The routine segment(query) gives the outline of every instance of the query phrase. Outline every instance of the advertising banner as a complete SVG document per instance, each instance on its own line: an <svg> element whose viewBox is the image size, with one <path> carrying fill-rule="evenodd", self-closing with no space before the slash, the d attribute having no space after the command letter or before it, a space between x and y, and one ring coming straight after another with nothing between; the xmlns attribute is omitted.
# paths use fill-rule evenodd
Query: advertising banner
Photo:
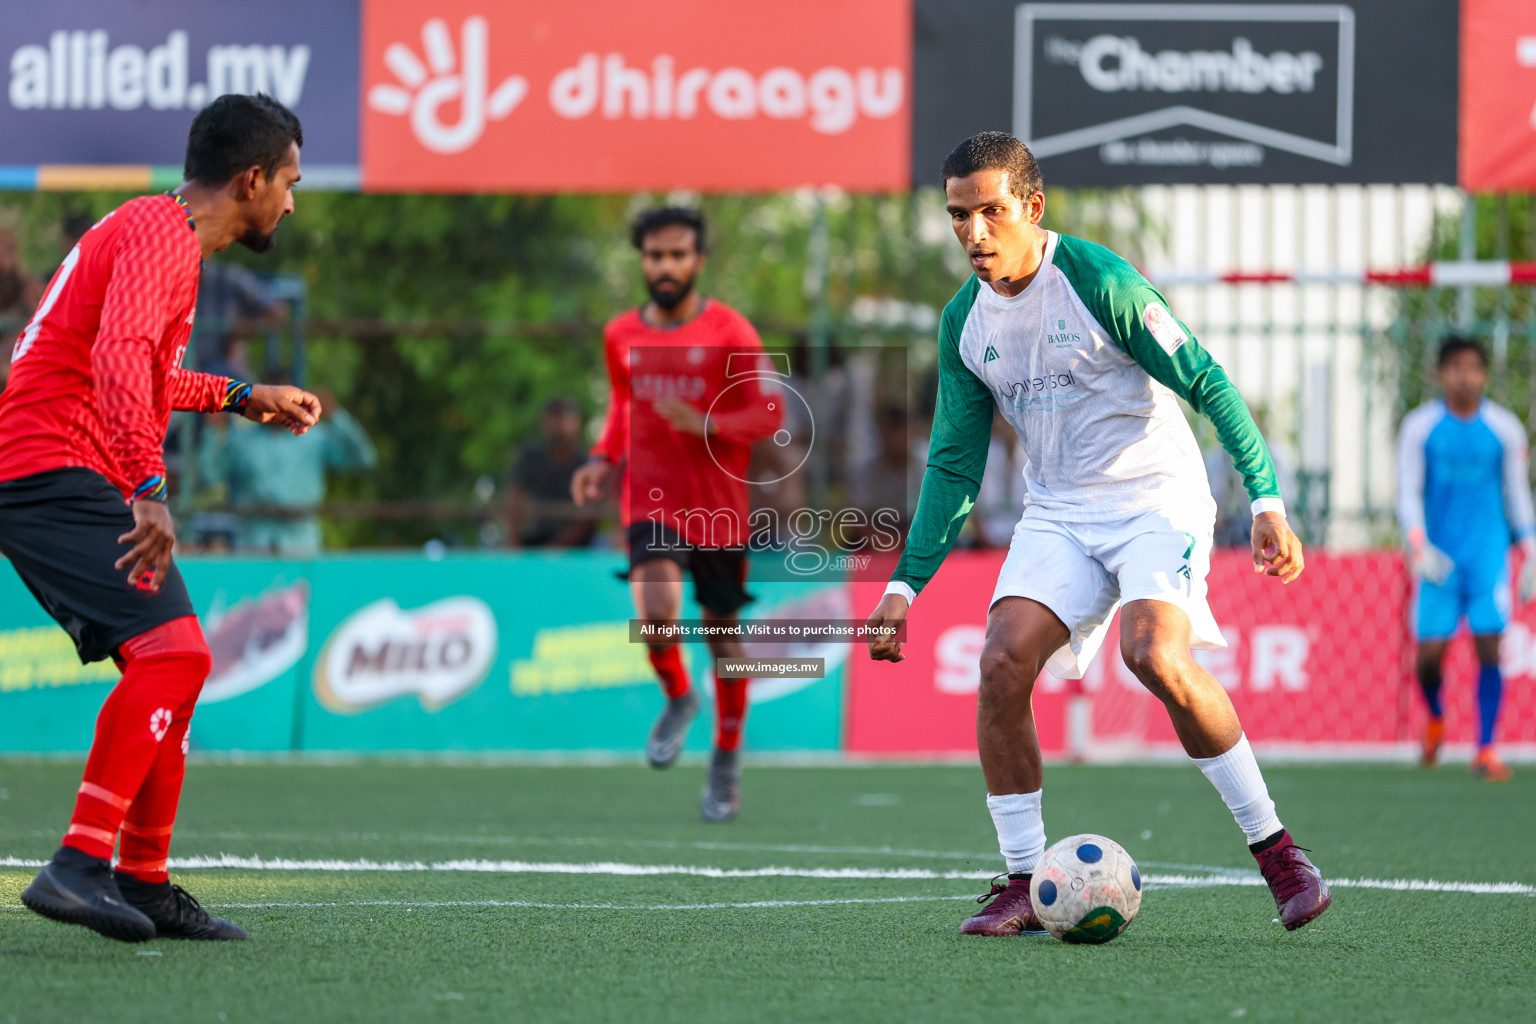
<svg viewBox="0 0 1536 1024"><path fill-rule="evenodd" d="M613 574L624 560L615 554L462 556L431 560L415 555L332 556L311 562L190 558L180 563L207 634L214 664L193 721L191 747L204 750L279 751L635 751L637 756L663 700L642 644L629 642L629 589ZM48 619L14 574L0 565L0 752L83 752L89 745L96 713L118 674L110 662L81 667L66 634ZM834 751L841 739L842 672L850 647L843 643L761 644L748 641L747 656L822 658L826 676L812 679L753 679L746 741L747 750ZM755 583L757 619L846 619L849 613L843 586ZM707 648L689 643L683 652L706 703L712 696ZM709 749L708 708L690 734L689 751Z"/></svg>
<svg viewBox="0 0 1536 1024"><path fill-rule="evenodd" d="M797 0L749 5L687 0L648 5L619 0L537 5L448 0L427 6L405 0L367 0L363 8L363 183L373 191L621 191L645 189L759 190L834 183L852 190L901 190L909 181L911 52L909 0Z"/></svg>
<svg viewBox="0 0 1536 1024"><path fill-rule="evenodd" d="M1344 555L1309 553L1306 575L1288 587L1254 575L1247 551L1218 550L1209 577L1211 606L1229 647L1195 655L1229 692L1251 741L1262 751L1349 755L1391 752L1420 734L1424 714L1413 675L1408 619L1409 579L1400 554L1391 551ZM848 751L876 755L973 754L976 692L988 601L1004 556L1002 552L953 554L913 607L905 661L891 666L856 657L849 667ZM1117 623L1083 681L1069 683L1043 673L1035 689L1034 707L1042 748L1047 755L1126 756L1179 749L1165 711L1128 670L1119 656ZM1503 658L1507 686L1499 739L1512 745L1536 745L1536 604L1522 609L1504 637ZM1475 669L1466 638L1454 643L1446 665L1447 742L1470 743L1476 736ZM854 606L867 610L877 603L881 586L860 584L855 587ZM1086 717L1075 740L1068 726L1069 704L1086 697Z"/></svg>
<svg viewBox="0 0 1536 1024"><path fill-rule="evenodd" d="M1456 123L1456 5L1439 0L1355 0L1346 4L1238 3L1020 3L1015 0L916 0L913 176L920 182L934 181L944 156L961 139L981 129L1009 129L1032 146L1049 183L1064 186L1103 186L1157 183L1374 182L1453 182Z"/></svg>
<svg viewBox="0 0 1536 1024"><path fill-rule="evenodd" d="M1536 188L1536 5L1524 0L1461 0L1460 183L1471 191L1525 190Z"/></svg>
<svg viewBox="0 0 1536 1024"><path fill-rule="evenodd" d="M180 169L194 112L221 94L267 92L294 110L305 124L305 164L355 166L358 157L359 11L357 0L331 0L320 4L286 0L250 6L171 0L149 3L114 0L74 0L66 4L7 4L2 44L7 87L0 103L0 165L170 165Z"/></svg>

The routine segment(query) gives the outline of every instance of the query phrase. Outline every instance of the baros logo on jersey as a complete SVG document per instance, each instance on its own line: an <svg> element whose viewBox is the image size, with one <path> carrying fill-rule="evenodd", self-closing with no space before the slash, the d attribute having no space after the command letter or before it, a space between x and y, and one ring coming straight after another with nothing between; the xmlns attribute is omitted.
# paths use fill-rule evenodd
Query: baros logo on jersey
<svg viewBox="0 0 1536 1024"><path fill-rule="evenodd" d="M1355 18L1351 6L1286 4L1025 4L1016 9L1015 132L1043 159L1075 154L1104 166L1203 167L1218 171L1259 167L1276 152L1344 168L1353 161Z"/></svg>
<svg viewBox="0 0 1536 1024"><path fill-rule="evenodd" d="M484 680L496 655L498 635L494 616L486 603L476 597L460 596L444 599L411 611L402 610L392 598L370 603L340 623L326 643L315 665L314 688L318 699L329 710L346 713L359 712L405 695L416 695L423 707L434 712L468 693Z"/></svg>
<svg viewBox="0 0 1536 1024"><path fill-rule="evenodd" d="M899 0L848 0L832 5L806 0L749 6L682 0L648 8L620 0L593 0L577 5L492 5L479 0L444 0L427 10L406 0L373 0L362 7L364 184L372 190L455 189L559 191L689 187L710 190L776 188L837 182L849 188L904 188L909 168L910 19L893 11Z"/></svg>

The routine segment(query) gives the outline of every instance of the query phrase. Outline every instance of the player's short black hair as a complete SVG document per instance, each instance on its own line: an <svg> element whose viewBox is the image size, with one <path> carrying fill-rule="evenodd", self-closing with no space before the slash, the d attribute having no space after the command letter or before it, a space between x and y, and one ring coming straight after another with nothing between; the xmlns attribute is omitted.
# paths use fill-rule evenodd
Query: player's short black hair
<svg viewBox="0 0 1536 1024"><path fill-rule="evenodd" d="M302 125L296 115L282 104L266 94L249 95L227 94L216 99L196 115L190 129L184 167L184 179L218 187L252 166L259 166L270 179L287 157L290 144L303 145Z"/></svg>
<svg viewBox="0 0 1536 1024"><path fill-rule="evenodd" d="M694 234L696 251L701 254L707 252L706 222L702 211L691 207L663 206L643 211L635 217L630 226L630 236L632 244L637 250L642 248L645 237L658 230L675 225L691 229Z"/></svg>
<svg viewBox="0 0 1536 1024"><path fill-rule="evenodd" d="M1443 368L1453 357L1462 352L1470 351L1476 353L1484 368L1488 367L1489 361L1487 351L1480 342L1470 337L1462 335L1450 335L1443 340L1439 348L1437 358L1437 368Z"/></svg>
<svg viewBox="0 0 1536 1024"><path fill-rule="evenodd" d="M1033 155L1025 144L1009 133L998 131L985 131L974 135L960 143L946 158L941 167L941 186L947 186L948 179L969 176L983 170L1003 170L1009 173L1010 190L1015 195L1026 198L1043 189L1043 176Z"/></svg>

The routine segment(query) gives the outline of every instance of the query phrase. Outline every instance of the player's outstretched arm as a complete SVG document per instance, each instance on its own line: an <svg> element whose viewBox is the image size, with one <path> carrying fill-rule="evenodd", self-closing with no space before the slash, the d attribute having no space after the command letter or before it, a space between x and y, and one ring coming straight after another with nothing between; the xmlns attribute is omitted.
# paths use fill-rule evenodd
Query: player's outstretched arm
<svg viewBox="0 0 1536 1024"><path fill-rule="evenodd" d="M1291 529L1283 513L1265 511L1254 517L1252 528L1252 547L1255 572L1278 577L1287 584L1299 577L1304 569L1303 545Z"/></svg>
<svg viewBox="0 0 1536 1024"><path fill-rule="evenodd" d="M302 435L319 422L323 411L320 400L313 394L291 385L252 385L249 396L240 412L246 418L259 423L278 423L296 436Z"/></svg>

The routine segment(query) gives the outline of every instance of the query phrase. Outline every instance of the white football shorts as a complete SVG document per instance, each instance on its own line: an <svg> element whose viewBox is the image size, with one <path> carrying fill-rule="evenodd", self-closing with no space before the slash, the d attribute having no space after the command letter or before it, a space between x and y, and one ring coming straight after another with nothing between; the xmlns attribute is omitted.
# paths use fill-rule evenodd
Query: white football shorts
<svg viewBox="0 0 1536 1024"><path fill-rule="evenodd" d="M1045 667L1057 678L1080 679L1103 643L1111 620L1121 603L1145 599L1164 601L1184 610L1192 625L1192 648L1206 649L1227 647L1207 602L1207 582L1213 539L1213 521L1209 512L1182 513L1156 509L1113 522L1065 522L1026 515L1016 527L991 603L1010 596L1032 599L1048 607L1070 630L1070 642L1054 653Z"/></svg>

